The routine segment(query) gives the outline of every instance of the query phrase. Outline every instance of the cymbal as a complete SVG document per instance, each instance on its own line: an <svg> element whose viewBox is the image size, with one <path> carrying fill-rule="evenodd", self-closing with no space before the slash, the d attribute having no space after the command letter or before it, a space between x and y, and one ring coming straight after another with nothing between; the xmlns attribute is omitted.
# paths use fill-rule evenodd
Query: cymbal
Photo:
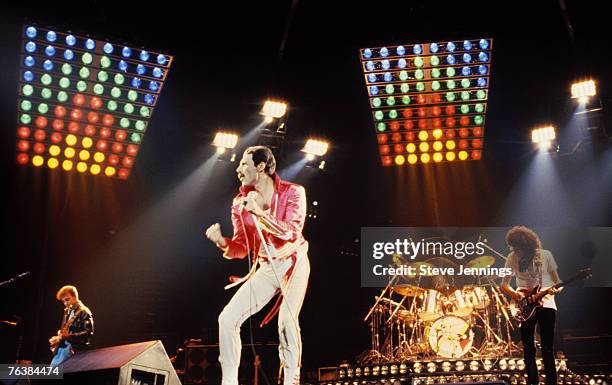
<svg viewBox="0 0 612 385"><path fill-rule="evenodd" d="M458 268L458 264L449 258L443 257L434 257L427 260L426 261L426 262L435 267L442 268L449 268L451 267L456 269Z"/></svg>
<svg viewBox="0 0 612 385"><path fill-rule="evenodd" d="M398 305L400 309L405 310L405 307L397 302L385 297L380 298L381 297L376 296L377 301L379 298L381 302L387 303L395 307L398 307Z"/></svg>
<svg viewBox="0 0 612 385"><path fill-rule="evenodd" d="M393 291L400 295L407 296L417 296L424 290L419 287L411 285L405 285L403 286L396 286L391 288L392 290Z"/></svg>
<svg viewBox="0 0 612 385"><path fill-rule="evenodd" d="M466 264L466 267L471 268L485 268L490 266L494 264L496 259L492 256L484 255L476 258L470 261Z"/></svg>

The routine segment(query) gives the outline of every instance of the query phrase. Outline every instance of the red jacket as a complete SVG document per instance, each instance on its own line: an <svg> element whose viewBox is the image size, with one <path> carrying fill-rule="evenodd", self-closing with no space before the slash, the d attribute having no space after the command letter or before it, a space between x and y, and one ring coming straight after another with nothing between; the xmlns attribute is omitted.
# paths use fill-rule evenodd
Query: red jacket
<svg viewBox="0 0 612 385"><path fill-rule="evenodd" d="M252 215L245 210L241 210L241 198L246 196L249 192L254 190L254 186L242 186L238 195L234 198L231 210L231 216L233 228L233 238L225 238L227 245L223 250L225 258L229 259L244 258L250 252L254 262L258 256L267 257L262 248L260 252L261 242L252 218L258 219L264 236L276 252L273 258L284 258L293 254L307 242L303 239L302 231L306 216L306 210L307 206L305 188L299 185L279 179L278 174L274 174L274 191L271 208L268 214L258 218Z"/></svg>

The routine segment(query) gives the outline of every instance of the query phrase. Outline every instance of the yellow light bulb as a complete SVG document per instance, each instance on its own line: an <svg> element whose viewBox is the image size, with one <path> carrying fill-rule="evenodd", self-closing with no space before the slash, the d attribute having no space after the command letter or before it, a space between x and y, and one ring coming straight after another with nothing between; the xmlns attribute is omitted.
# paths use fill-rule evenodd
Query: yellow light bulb
<svg viewBox="0 0 612 385"><path fill-rule="evenodd" d="M81 150L79 153L79 158L84 161L89 159L90 158L90 154L89 152L85 150Z"/></svg>
<svg viewBox="0 0 612 385"><path fill-rule="evenodd" d="M75 135L70 134L66 136L66 142L69 146L73 146L77 143L77 139Z"/></svg>
<svg viewBox="0 0 612 385"><path fill-rule="evenodd" d="M429 144L427 142L423 142L419 144L419 148L421 152L427 152L429 149Z"/></svg>
<svg viewBox="0 0 612 385"><path fill-rule="evenodd" d="M460 151L458 155L459 159L462 160L466 160L468 157L468 153L465 151Z"/></svg>
<svg viewBox="0 0 612 385"><path fill-rule="evenodd" d="M42 156L38 155L37 155L33 157L32 160L33 165L39 167L43 165L44 163L44 159Z"/></svg>
<svg viewBox="0 0 612 385"><path fill-rule="evenodd" d="M82 141L82 146L85 148L90 148L93 144L93 140L91 138L87 137L84 137Z"/></svg>
<svg viewBox="0 0 612 385"><path fill-rule="evenodd" d="M433 157L434 162L441 162L443 159L443 155L440 153L435 153L434 152Z"/></svg>
<svg viewBox="0 0 612 385"><path fill-rule="evenodd" d="M398 165L403 165L405 163L405 159L404 156L400 155L397 155L395 158L395 163Z"/></svg>
<svg viewBox="0 0 612 385"><path fill-rule="evenodd" d="M75 155L75 149L71 147L67 147L64 151L64 153L65 157L69 158L73 158Z"/></svg>
<svg viewBox="0 0 612 385"><path fill-rule="evenodd" d="M73 166L73 162L69 160L65 160L62 162L62 166L64 170L69 171L71 170Z"/></svg>
<svg viewBox="0 0 612 385"><path fill-rule="evenodd" d="M87 169L87 164L83 162L79 162L77 165L77 171L81 173L85 172Z"/></svg>
<svg viewBox="0 0 612 385"><path fill-rule="evenodd" d="M416 163L418 159L417 155L414 154L410 154L408 157L408 161L410 164L414 164Z"/></svg>
<svg viewBox="0 0 612 385"><path fill-rule="evenodd" d="M105 158L104 154L100 152L96 152L94 155L94 160L99 163L103 162Z"/></svg>
<svg viewBox="0 0 612 385"><path fill-rule="evenodd" d="M447 161L454 161L456 157L455 153L453 152L447 152L445 156L446 156Z"/></svg>
<svg viewBox="0 0 612 385"><path fill-rule="evenodd" d="M442 137L443 133L444 132L440 129L436 129L434 130L433 130L432 134L435 139L438 139Z"/></svg>
<svg viewBox="0 0 612 385"><path fill-rule="evenodd" d="M424 153L423 155L422 153L420 159L422 163L428 163L430 161L430 157L429 154Z"/></svg>
<svg viewBox="0 0 612 385"><path fill-rule="evenodd" d="M418 137L421 141L423 141L427 140L429 136L427 132L423 130L419 132Z"/></svg>
<svg viewBox="0 0 612 385"><path fill-rule="evenodd" d="M115 173L116 171L114 167L106 167L105 171L105 175L109 177L112 177Z"/></svg>
<svg viewBox="0 0 612 385"><path fill-rule="evenodd" d="M436 151L441 151L443 149L443 145L442 142L438 141L437 141L433 143L433 149Z"/></svg>
<svg viewBox="0 0 612 385"><path fill-rule="evenodd" d="M95 164L90 167L90 173L94 175L98 175L101 171L101 167L99 165Z"/></svg>
<svg viewBox="0 0 612 385"><path fill-rule="evenodd" d="M414 143L410 143L406 145L406 150L408 153L412 153L415 152L416 148L415 144Z"/></svg>
<svg viewBox="0 0 612 385"><path fill-rule="evenodd" d="M49 147L49 153L53 156L55 156L59 155L61 150L60 150L59 146L55 145L53 145Z"/></svg>
<svg viewBox="0 0 612 385"><path fill-rule="evenodd" d="M450 140L446 142L446 148L449 150L454 150L456 146L456 145L455 141L451 140Z"/></svg>
<svg viewBox="0 0 612 385"><path fill-rule="evenodd" d="M59 163L57 159L55 158L50 158L49 160L48 158L47 164L49 168L54 169L58 167Z"/></svg>

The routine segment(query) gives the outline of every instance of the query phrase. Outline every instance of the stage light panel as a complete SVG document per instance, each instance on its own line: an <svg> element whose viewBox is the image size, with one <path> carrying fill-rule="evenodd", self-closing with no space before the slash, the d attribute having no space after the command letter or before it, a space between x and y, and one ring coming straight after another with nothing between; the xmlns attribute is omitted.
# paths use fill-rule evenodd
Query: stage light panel
<svg viewBox="0 0 612 385"><path fill-rule="evenodd" d="M232 149L236 147L238 140L238 135L232 133L220 131L215 136L212 145L216 147L218 152L221 153L225 152L228 149Z"/></svg>
<svg viewBox="0 0 612 385"><path fill-rule="evenodd" d="M165 54L127 47L109 42L40 27L24 25L20 62L20 75L18 97L17 160L19 164L60 168L67 171L124 179L128 178L171 66L174 57Z"/></svg>
<svg viewBox="0 0 612 385"><path fill-rule="evenodd" d="M267 100L265 102L261 112L267 119L280 118L286 114L287 108L287 104L279 101Z"/></svg>
<svg viewBox="0 0 612 385"><path fill-rule="evenodd" d="M539 146L544 149L548 149L553 141L556 139L556 132L555 127L551 126L545 126L547 127L534 128L531 132L531 139L533 143Z"/></svg>
<svg viewBox="0 0 612 385"><path fill-rule="evenodd" d="M595 80L589 80L587 81L577 82L571 85L571 97L579 99L582 103L587 101L589 97L595 96L597 94Z"/></svg>
<svg viewBox="0 0 612 385"><path fill-rule="evenodd" d="M329 143L325 141L314 139L308 139L302 151L309 155L316 156L322 156L326 154L329 148Z"/></svg>
<svg viewBox="0 0 612 385"><path fill-rule="evenodd" d="M438 162L448 162L464 160L480 160L482 156L491 65L492 38L455 41L423 43L360 49L360 58L377 138L382 164L386 166ZM388 151L398 149L394 144L400 144L404 151ZM406 162L398 162L396 156L403 156Z"/></svg>

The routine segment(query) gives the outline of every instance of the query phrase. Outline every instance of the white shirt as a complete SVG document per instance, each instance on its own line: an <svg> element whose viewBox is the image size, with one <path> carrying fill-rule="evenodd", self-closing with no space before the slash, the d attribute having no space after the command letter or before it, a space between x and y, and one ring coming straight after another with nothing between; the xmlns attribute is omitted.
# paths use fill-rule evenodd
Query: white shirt
<svg viewBox="0 0 612 385"><path fill-rule="evenodd" d="M531 289L539 284L543 290L549 288L555 284L552 278L551 273L556 271L558 267L554 258L551 252L543 249L539 249L530 266L523 272L519 271L519 262L514 252L507 257L505 267L511 268L516 280L516 284L519 289ZM543 307L557 310L554 295L546 295L543 299Z"/></svg>

